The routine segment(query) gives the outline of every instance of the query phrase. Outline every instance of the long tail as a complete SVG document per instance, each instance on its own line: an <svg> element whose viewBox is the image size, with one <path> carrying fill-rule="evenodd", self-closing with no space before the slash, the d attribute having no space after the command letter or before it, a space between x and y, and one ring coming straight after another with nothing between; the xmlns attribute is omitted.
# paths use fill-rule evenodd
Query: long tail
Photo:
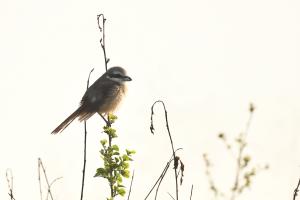
<svg viewBox="0 0 300 200"><path fill-rule="evenodd" d="M82 108L83 107L80 107L74 112L66 119L56 128L52 131L52 134L56 134L63 131L69 124L81 114Z"/></svg>

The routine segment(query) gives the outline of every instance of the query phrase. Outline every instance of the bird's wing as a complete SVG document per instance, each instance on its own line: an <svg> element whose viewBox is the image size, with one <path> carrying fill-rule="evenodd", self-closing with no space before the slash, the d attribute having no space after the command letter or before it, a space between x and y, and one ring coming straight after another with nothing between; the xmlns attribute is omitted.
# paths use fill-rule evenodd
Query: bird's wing
<svg viewBox="0 0 300 200"><path fill-rule="evenodd" d="M110 97L115 94L119 89L116 84L111 83L113 82L108 81L104 81L100 79L98 79L86 92L83 97L81 101L81 105L85 105L83 106L87 108L86 112L97 112L99 107L100 106L106 103L107 103L108 100L112 98Z"/></svg>

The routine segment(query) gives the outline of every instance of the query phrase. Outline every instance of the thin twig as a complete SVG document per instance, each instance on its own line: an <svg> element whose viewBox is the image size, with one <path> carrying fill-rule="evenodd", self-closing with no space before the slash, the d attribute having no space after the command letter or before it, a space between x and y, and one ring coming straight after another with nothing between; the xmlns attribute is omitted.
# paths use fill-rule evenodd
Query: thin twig
<svg viewBox="0 0 300 200"><path fill-rule="evenodd" d="M87 86L86 89L90 88L89 87L90 76L91 74L94 70L94 68L90 71L87 82Z"/></svg>
<svg viewBox="0 0 300 200"><path fill-rule="evenodd" d="M133 172L130 185L128 196L127 200L131 199L130 198L131 191L134 178L135 171L133 169Z"/></svg>
<svg viewBox="0 0 300 200"><path fill-rule="evenodd" d="M165 172L161 174L161 178L158 183L155 195L155 200L157 199L159 189L162 182L167 172L168 168L166 168ZM174 161L175 162L173 158L173 157L172 155L168 163L168 167L169 167L171 162ZM182 148L179 148L174 151L177 152L178 150L182 150Z"/></svg>
<svg viewBox="0 0 300 200"><path fill-rule="evenodd" d="M106 19L103 14L101 14L97 15L97 17L98 27L102 35L101 34L100 43L101 47L103 51L105 62L105 68L107 72L108 67L107 65L110 60L111 59L107 58L105 45L105 25ZM101 22L103 24L100 24L100 19L102 19Z"/></svg>
<svg viewBox="0 0 300 200"><path fill-rule="evenodd" d="M217 196L221 194L222 194L222 191L221 193L216 185L211 173L211 163L208 157L208 154L205 153L201 156L203 156L203 160L205 165L205 173L208 179L209 185L210 190L214 193L215 199L217 199Z"/></svg>
<svg viewBox="0 0 300 200"><path fill-rule="evenodd" d="M192 183L190 195L190 200L192 200L193 189L193 185Z"/></svg>
<svg viewBox="0 0 300 200"><path fill-rule="evenodd" d="M155 187L164 176L166 173L170 165L170 162L172 161L167 162L167 163L163 170L161 174L155 183L146 196L144 200L146 200L149 196Z"/></svg>
<svg viewBox="0 0 300 200"><path fill-rule="evenodd" d="M13 176L12 171L11 169L7 169L6 172L6 176L7 184L9 189L9 193L8 193L10 197L11 200L15 200L14 196L13 195ZM10 173L10 177L9 175Z"/></svg>
<svg viewBox="0 0 300 200"><path fill-rule="evenodd" d="M168 195L174 200L176 199L168 192Z"/></svg>
<svg viewBox="0 0 300 200"><path fill-rule="evenodd" d="M39 184L40 196L41 200L43 200L42 191L41 177L40 174L40 169L39 160L38 163L38 178Z"/></svg>
<svg viewBox="0 0 300 200"><path fill-rule="evenodd" d="M172 159L168 162L168 166L162 174L157 186L155 196L155 200L157 199L159 189L162 182L165 176L165 173L166 175L168 168L169 170L170 163L171 163L173 159Z"/></svg>
<svg viewBox="0 0 300 200"><path fill-rule="evenodd" d="M246 143L245 143L249 130L252 120L254 111L255 109L254 105L251 103L250 102L249 113L250 113L249 116L246 126L245 130L244 132L240 134L240 143L239 150L237 158L237 167L234 184L232 190L231 200L234 200L236 196L236 192L239 187L239 182L241 170L241 162L243 158L243 152L246 146Z"/></svg>
<svg viewBox="0 0 300 200"><path fill-rule="evenodd" d="M56 178L50 183L50 187L57 181L63 178L64 177L59 177L57 178Z"/></svg>
<svg viewBox="0 0 300 200"><path fill-rule="evenodd" d="M44 174L45 180L47 184L48 187L47 192L48 193L47 196L50 195L51 199L53 200L53 196L51 192L51 185L49 183L48 178L46 174L46 171L42 162L41 158L38 158L38 166L39 172L41 167L42 169Z"/></svg>
<svg viewBox="0 0 300 200"><path fill-rule="evenodd" d="M55 179L50 183L50 187L58 180L62 178L63 177L59 177ZM48 200L49 193L47 193L47 195L46 200Z"/></svg>
<svg viewBox="0 0 300 200"><path fill-rule="evenodd" d="M160 186L160 184L162 180L165 176L167 172L167 171L169 168L170 164L173 160L173 154L167 163L161 174L155 183L150 190L146 196L144 200L146 200L152 192L156 186L157 185L158 185L157 188L155 196L155 198L157 197L158 189ZM182 148L179 148L174 151L177 152L178 150L182 150Z"/></svg>
<svg viewBox="0 0 300 200"><path fill-rule="evenodd" d="M83 198L84 185L85 177L86 161L86 149L87 133L87 124L85 120L84 123L84 156L83 165L82 176L81 193L80 200L84 199ZM87 91L89 87L89 83L91 74L94 70L94 67L89 73L87 81L87 83L86 89Z"/></svg>
<svg viewBox="0 0 300 200"><path fill-rule="evenodd" d="M171 145L172 149L173 156L174 160L175 161L176 157L175 151L174 148L173 142L170 131L169 127L167 111L164 102L161 100L159 100L154 102L151 108L151 124L150 129L152 133L154 133L153 118L154 112L153 110L156 103L162 103L164 109L165 115L165 119L166 127L168 132ZM174 163L174 168L175 178L176 194L176 200L178 200L178 187L177 172L178 162L175 162Z"/></svg>
<svg viewBox="0 0 300 200"><path fill-rule="evenodd" d="M300 177L297 185L297 186L294 191L293 200L296 200L296 198L298 195L299 188L300 184Z"/></svg>

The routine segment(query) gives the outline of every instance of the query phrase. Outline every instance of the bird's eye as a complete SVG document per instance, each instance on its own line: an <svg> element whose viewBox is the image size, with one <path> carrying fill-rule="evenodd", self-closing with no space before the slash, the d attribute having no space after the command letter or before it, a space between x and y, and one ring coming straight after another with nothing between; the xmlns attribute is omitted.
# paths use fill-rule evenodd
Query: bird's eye
<svg viewBox="0 0 300 200"><path fill-rule="evenodd" d="M110 76L113 78L121 78L122 77L121 74L111 74Z"/></svg>

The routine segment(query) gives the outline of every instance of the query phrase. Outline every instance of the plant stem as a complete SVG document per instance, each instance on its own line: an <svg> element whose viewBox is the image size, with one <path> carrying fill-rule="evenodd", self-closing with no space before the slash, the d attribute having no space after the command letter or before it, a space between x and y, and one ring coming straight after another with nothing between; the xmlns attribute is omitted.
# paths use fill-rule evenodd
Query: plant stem
<svg viewBox="0 0 300 200"><path fill-rule="evenodd" d="M155 104L157 103L161 103L163 106L165 114L165 118L166 126L168 133L172 149L172 151L174 162L174 170L175 178L176 194L176 200L178 200L179 199L178 194L178 184L177 175L178 177L177 168L178 162L176 160L176 156L175 152L172 138L169 127L167 111L164 102L162 100L159 100L155 101L151 108L152 113L151 118L151 127L150 127L152 134L154 130L153 126L153 122L152 117L154 113L153 110Z"/></svg>

